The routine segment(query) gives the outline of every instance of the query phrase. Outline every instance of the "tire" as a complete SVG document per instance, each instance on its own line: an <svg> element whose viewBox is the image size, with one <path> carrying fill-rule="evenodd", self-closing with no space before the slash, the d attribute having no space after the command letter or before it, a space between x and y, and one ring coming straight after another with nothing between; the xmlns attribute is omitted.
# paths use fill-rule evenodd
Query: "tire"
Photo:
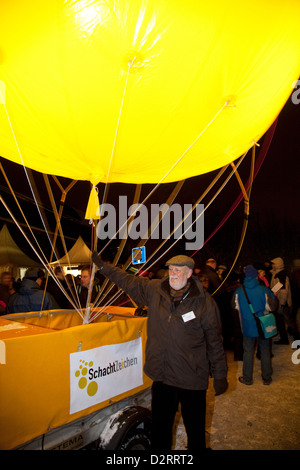
<svg viewBox="0 0 300 470"><path fill-rule="evenodd" d="M129 435L125 436L123 440L117 450L124 451L135 451L133 450L142 451L149 451L151 446L150 433L144 431L146 430L143 429L135 428Z"/></svg>
<svg viewBox="0 0 300 470"><path fill-rule="evenodd" d="M137 450L149 450L151 445L150 435L151 421L151 412L145 408L137 406L133 406L124 410L122 414L117 417L110 425L118 429L111 438L109 442L104 446L100 444L100 450L118 450L122 451Z"/></svg>

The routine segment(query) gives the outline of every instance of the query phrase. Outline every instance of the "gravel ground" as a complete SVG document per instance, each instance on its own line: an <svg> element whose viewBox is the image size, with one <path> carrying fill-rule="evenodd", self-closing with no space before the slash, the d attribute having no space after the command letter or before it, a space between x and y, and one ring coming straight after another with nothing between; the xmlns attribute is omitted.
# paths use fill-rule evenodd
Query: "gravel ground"
<svg viewBox="0 0 300 470"><path fill-rule="evenodd" d="M273 372L273 381L270 386L263 385L261 378L260 361L255 357L253 377L254 382L252 386L247 386L240 383L237 378L242 374L242 361L233 361L233 351L226 351L228 367L228 376L229 386L226 392L222 395L215 397L212 380L210 382L207 395L206 434L206 445L213 450L300 450L300 364L292 363L292 353L300 361L300 350L292 350L290 345L273 345L273 352L274 356L272 360ZM176 418L176 423L174 431L174 450L181 450L186 449L186 435L179 411Z"/></svg>

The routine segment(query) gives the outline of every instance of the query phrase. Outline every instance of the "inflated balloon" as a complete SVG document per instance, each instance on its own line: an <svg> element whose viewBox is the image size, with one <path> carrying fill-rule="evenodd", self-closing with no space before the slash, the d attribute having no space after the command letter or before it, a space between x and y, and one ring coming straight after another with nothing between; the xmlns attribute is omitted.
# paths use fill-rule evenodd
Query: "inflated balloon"
<svg viewBox="0 0 300 470"><path fill-rule="evenodd" d="M300 0L233 0L229 2L198 0L184 2L177 0L69 0L30 0L22 1L13 0L2 3L0 21L0 81L4 105L0 105L0 155L40 172L98 183L107 182L151 183L176 181L216 169L236 159L264 134L277 116L292 91L293 82L298 79L300 70L299 20L300 14Z"/></svg>

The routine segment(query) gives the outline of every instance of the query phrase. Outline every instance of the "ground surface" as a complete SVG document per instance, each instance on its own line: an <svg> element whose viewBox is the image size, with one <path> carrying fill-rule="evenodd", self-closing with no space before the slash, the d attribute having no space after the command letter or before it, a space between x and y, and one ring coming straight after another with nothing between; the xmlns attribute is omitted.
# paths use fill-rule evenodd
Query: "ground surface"
<svg viewBox="0 0 300 470"><path fill-rule="evenodd" d="M290 345L273 345L274 356L272 360L273 372L273 383L268 386L263 385L260 370L260 361L255 358L253 376L254 382L252 386L242 385L237 378L242 375L242 361L233 361L233 355L232 351L226 351L228 366L228 376L229 386L227 391L222 395L215 397L211 379L207 395L206 436L206 445L213 450L300 450L300 364L292 363L292 354L300 361L300 350L292 350ZM178 413L174 439L175 443L174 448L180 450L186 449L186 436L180 413Z"/></svg>

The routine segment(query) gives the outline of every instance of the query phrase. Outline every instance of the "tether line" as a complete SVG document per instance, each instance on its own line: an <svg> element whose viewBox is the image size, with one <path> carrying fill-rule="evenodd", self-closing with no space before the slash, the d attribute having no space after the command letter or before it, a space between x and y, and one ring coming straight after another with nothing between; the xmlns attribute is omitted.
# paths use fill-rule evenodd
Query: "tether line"
<svg viewBox="0 0 300 470"><path fill-rule="evenodd" d="M20 226L12 213L3 199L1 195L0 196L0 200L12 219L23 235L42 264L49 274L51 274L51 273L47 265L43 260L30 241ZM54 278L55 281L64 293L67 298L73 306L74 308L80 315L83 319L83 317L81 313L73 303L71 298L67 295L66 291L63 290L57 281L55 277Z"/></svg>
<svg viewBox="0 0 300 470"><path fill-rule="evenodd" d="M141 206L145 203L154 192L157 188L165 179L170 173L174 169L187 153L195 144L203 134L210 126L215 120L223 110L225 107L230 106L227 100L224 104L206 126L199 134L189 146L177 160L160 180L140 204L133 212L131 216L135 215L139 210ZM106 249L109 244L117 235L124 227L128 223L128 218L110 240L101 250L99 253L100 254Z"/></svg>

